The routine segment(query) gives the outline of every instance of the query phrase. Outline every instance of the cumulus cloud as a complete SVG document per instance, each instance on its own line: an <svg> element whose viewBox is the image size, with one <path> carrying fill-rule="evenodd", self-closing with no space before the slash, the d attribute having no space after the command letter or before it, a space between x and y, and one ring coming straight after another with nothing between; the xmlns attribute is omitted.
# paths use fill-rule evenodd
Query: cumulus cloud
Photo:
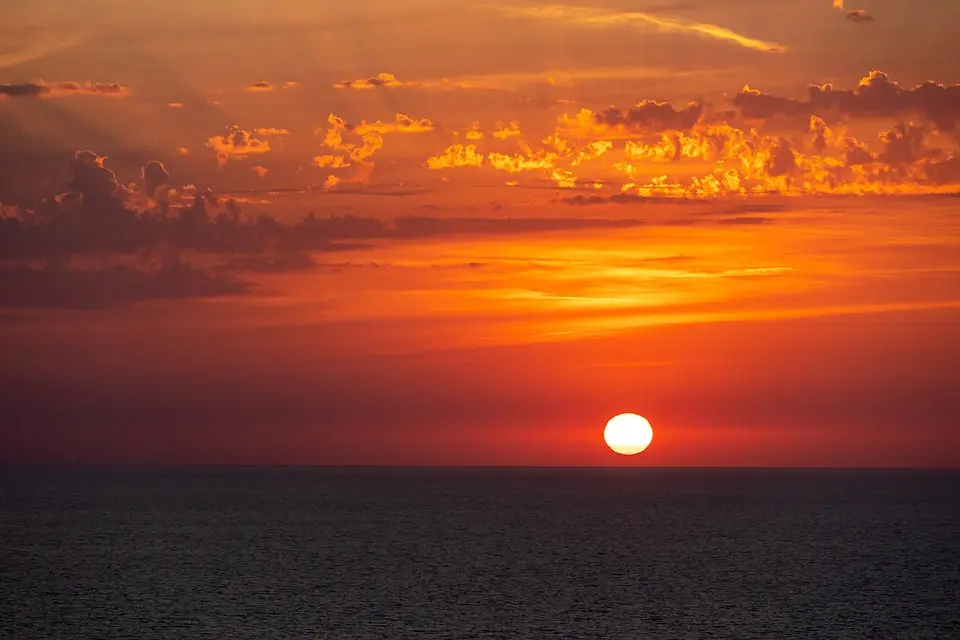
<svg viewBox="0 0 960 640"><path fill-rule="evenodd" d="M269 171L267 168L258 165L251 168L251 171L261 178L265 177Z"/></svg>
<svg viewBox="0 0 960 640"><path fill-rule="evenodd" d="M100 156L94 152L89 150L77 151L70 165L72 176L70 188L81 195L87 201L103 201L117 194L120 187L114 172L104 166L105 157Z"/></svg>
<svg viewBox="0 0 960 640"><path fill-rule="evenodd" d="M114 83L72 82L48 83L40 81L36 83L12 84L0 84L0 97L13 98L39 98L78 95L90 95L106 97L121 97L129 95L129 88Z"/></svg>
<svg viewBox="0 0 960 640"><path fill-rule="evenodd" d="M472 144L465 145L461 144L455 144L447 147L443 153L430 157L426 161L427 167L434 170L463 167L483 167L484 157L482 153L478 153L476 145Z"/></svg>
<svg viewBox="0 0 960 640"><path fill-rule="evenodd" d="M592 27L640 26L651 28L661 31L691 34L732 43L745 48L769 52L782 52L787 49L780 44L749 37L717 25L695 22L680 18L641 12L622 12L593 7L587 7L555 4L557 5L523 6L491 5L492 9L499 11L510 17L515 17L573 24Z"/></svg>
<svg viewBox="0 0 960 640"><path fill-rule="evenodd" d="M732 99L744 117L765 119L780 115L816 115L822 117L837 114L852 118L885 118L918 117L934 123L940 130L953 130L960 119L960 84L944 85L929 81L912 88L903 88L885 73L874 70L862 79L857 88L845 90L836 88L831 84L808 86L808 99L804 101L765 93L746 87Z"/></svg>
<svg viewBox="0 0 960 640"><path fill-rule="evenodd" d="M384 135L402 133L412 134L432 131L435 125L427 118L415 119L405 114L397 113L393 122L383 122L379 120L372 122L361 121L358 125L350 125L342 118L334 114L328 116L326 130L318 129L317 133L324 132L323 145L341 154L327 154L315 156L313 160L316 167L332 169L353 167L354 175L350 182L356 184L364 184L370 180L374 168L373 157L384 144ZM332 173L327 180L329 189L337 188L342 179ZM335 182L329 178L336 178Z"/></svg>
<svg viewBox="0 0 960 640"><path fill-rule="evenodd" d="M163 163L157 160L150 160L141 169L142 191L149 198L154 201L165 201L168 189L169 189L170 175Z"/></svg>
<svg viewBox="0 0 960 640"><path fill-rule="evenodd" d="M269 143L254 137L251 133L233 124L226 135L214 136L208 139L206 146L216 152L219 166L223 166L230 159L242 159L254 155L262 154L270 151Z"/></svg>

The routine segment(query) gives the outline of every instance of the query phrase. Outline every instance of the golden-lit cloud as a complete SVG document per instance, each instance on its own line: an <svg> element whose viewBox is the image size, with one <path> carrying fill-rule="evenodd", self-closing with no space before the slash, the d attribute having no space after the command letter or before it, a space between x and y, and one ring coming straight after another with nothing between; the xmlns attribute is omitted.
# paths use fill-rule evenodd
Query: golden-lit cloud
<svg viewBox="0 0 960 640"><path fill-rule="evenodd" d="M777 43L764 41L739 34L729 29L717 25L695 22L679 18L640 12L621 12L593 7L562 5L553 5L531 6L490 5L492 9L502 12L508 16L566 23L594 27L629 26L643 26L662 31L693 34L729 42L747 48L769 52L783 52L787 48Z"/></svg>
<svg viewBox="0 0 960 640"><path fill-rule="evenodd" d="M337 186L341 180L333 174L328 175L323 184L324 190L329 191L335 190Z"/></svg>
<svg viewBox="0 0 960 640"><path fill-rule="evenodd" d="M610 108L600 112L584 109L575 116L558 116L554 132L533 146L524 140L517 122L510 128L518 134L479 139L473 144L453 144L425 162L430 169L485 168L517 174L539 174L536 180L551 179L561 188L621 189L620 203L649 197L695 199L737 197L764 197L769 195L840 194L844 195L946 193L955 191L960 181L960 150L954 137L940 134L956 126L956 89L928 82L915 89L901 89L880 72L869 74L856 90L842 91L828 85L812 88L809 102L767 95L747 88L733 99L746 119L740 122L738 111L715 111L695 102L681 109L664 102L646 100L629 109ZM755 122L759 114L768 117L782 112L799 117L812 110L855 115L859 117L927 115L927 122L881 129L874 140L859 139L819 115L806 115L806 131L775 135L761 131ZM501 148L516 136L517 152ZM589 202L603 202L605 195L589 198Z"/></svg>
<svg viewBox="0 0 960 640"><path fill-rule="evenodd" d="M418 119L414 119L404 114L397 113L393 122L384 123L379 120L371 123L362 121L350 130L359 135L363 135L369 133L385 134L390 133L422 133L432 131L434 127L433 123L428 119L424 118Z"/></svg>
<svg viewBox="0 0 960 640"><path fill-rule="evenodd" d="M214 150L217 155L218 163L221 167L230 159L242 159L254 155L258 155L270 151L269 143L254 137L251 133L234 125L229 130L226 135L214 136L208 139L206 147Z"/></svg>
<svg viewBox="0 0 960 640"><path fill-rule="evenodd" d="M429 157L426 162L428 167L433 170L463 167L479 167L483 166L484 158L483 153L478 153L476 145L471 144L467 145L457 144L448 146L443 153L437 156Z"/></svg>
<svg viewBox="0 0 960 640"><path fill-rule="evenodd" d="M497 170L515 173L538 170L551 169L555 166L558 156L557 154L546 150L533 150L529 145L521 144L521 153L511 154L497 153L493 152L488 154L487 158L491 167Z"/></svg>
<svg viewBox="0 0 960 640"><path fill-rule="evenodd" d="M484 134L482 130L479 122L475 121L472 124L470 128L465 132L464 137L469 140L480 140L484 138Z"/></svg>
<svg viewBox="0 0 960 640"><path fill-rule="evenodd" d="M281 128L275 128L270 127L266 128L257 128L253 130L257 135L266 136L282 136L289 135L289 130Z"/></svg>
<svg viewBox="0 0 960 640"><path fill-rule="evenodd" d="M384 135L399 133L422 133L432 131L435 125L427 118L415 119L405 114L397 113L393 122L385 123L381 121L370 122L362 121L356 125L349 125L343 118L331 113L327 119L327 127L323 134L323 146L342 152L347 156L321 155L314 157L314 165L323 168L354 168L354 177L350 182L359 183L366 183L370 178L374 169L373 156L384 146ZM346 137L353 137L353 141L347 140ZM323 129L318 129L318 135Z"/></svg>
<svg viewBox="0 0 960 640"><path fill-rule="evenodd" d="M348 167L351 165L344 156L324 155L318 155L313 158L315 166L322 168L341 168Z"/></svg>
<svg viewBox="0 0 960 640"><path fill-rule="evenodd" d="M346 80L335 83L333 87L339 89L367 89L384 88L406 86L411 86L411 83L404 83L397 79L394 74L384 72L372 77L353 80Z"/></svg>
<svg viewBox="0 0 960 640"><path fill-rule="evenodd" d="M271 91L275 88L274 85L266 81L261 80L250 85L244 88L245 91L254 92L264 92Z"/></svg>
<svg viewBox="0 0 960 640"><path fill-rule="evenodd" d="M496 130L492 133L493 137L501 140L505 140L512 137L522 136L520 128L519 122L513 121L505 125L500 120L495 124Z"/></svg>
<svg viewBox="0 0 960 640"><path fill-rule="evenodd" d="M47 83L43 81L34 83L12 84L0 84L0 98L38 98L80 95L87 95L107 97L123 97L129 95L130 91L127 87L114 83L72 82Z"/></svg>
<svg viewBox="0 0 960 640"><path fill-rule="evenodd" d="M165 105L170 108L179 109L183 108L184 104L185 103L179 102L170 102Z"/></svg>
<svg viewBox="0 0 960 640"><path fill-rule="evenodd" d="M251 171L257 175L258 177L262 178L266 176L269 170L267 168L258 165L251 168Z"/></svg>

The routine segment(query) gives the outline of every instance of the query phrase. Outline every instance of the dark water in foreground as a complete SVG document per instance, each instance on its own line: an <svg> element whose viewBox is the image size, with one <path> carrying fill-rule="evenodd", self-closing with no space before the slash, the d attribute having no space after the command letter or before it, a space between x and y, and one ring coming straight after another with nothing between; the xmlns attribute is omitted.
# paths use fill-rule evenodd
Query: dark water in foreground
<svg viewBox="0 0 960 640"><path fill-rule="evenodd" d="M447 469L443 470L334 469L236 470L121 472L0 472L0 638L344 639L367 638L587 638L632 639L707 638L960 638L960 473L903 471Z"/></svg>

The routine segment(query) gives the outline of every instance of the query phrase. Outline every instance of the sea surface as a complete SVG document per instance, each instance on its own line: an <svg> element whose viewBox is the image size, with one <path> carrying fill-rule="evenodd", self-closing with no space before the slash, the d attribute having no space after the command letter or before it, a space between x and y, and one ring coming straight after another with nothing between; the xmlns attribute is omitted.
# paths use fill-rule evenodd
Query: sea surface
<svg viewBox="0 0 960 640"><path fill-rule="evenodd" d="M212 639L490 639L855 638L960 638L960 472L704 469L456 469L290 468L274 469L3 471L0 479L0 637L23 639L139 638Z"/></svg>

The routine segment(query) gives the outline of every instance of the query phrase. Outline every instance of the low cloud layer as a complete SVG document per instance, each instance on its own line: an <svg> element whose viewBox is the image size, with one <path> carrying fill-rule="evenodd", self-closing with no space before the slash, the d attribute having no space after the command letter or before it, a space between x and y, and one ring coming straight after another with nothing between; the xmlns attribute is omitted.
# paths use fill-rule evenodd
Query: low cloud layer
<svg viewBox="0 0 960 640"><path fill-rule="evenodd" d="M0 84L0 97L13 98L39 98L81 95L88 95L106 97L126 97L130 92L128 88L115 83L71 82L48 83L41 81L36 83L12 84Z"/></svg>

